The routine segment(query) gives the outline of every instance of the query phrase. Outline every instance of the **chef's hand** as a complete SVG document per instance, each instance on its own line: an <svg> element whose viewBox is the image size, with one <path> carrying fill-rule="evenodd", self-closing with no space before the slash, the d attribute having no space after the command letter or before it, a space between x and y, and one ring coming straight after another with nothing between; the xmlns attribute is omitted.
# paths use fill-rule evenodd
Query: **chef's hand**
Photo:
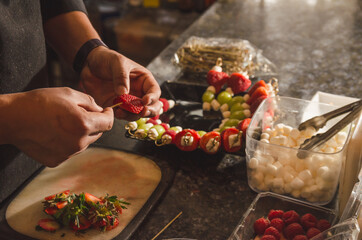
<svg viewBox="0 0 362 240"><path fill-rule="evenodd" d="M101 136L102 132L110 130L113 124L114 117L112 108L103 108L97 105L91 96L69 88L45 88L22 93L10 94L11 101L7 110L8 124L5 130L9 138L6 143L15 145L21 150L29 156L43 164L50 167L56 166L73 155L82 151Z"/></svg>
<svg viewBox="0 0 362 240"><path fill-rule="evenodd" d="M119 108L116 108L115 113L115 118L124 119L130 121L138 119L142 117L152 117L156 115L160 112L161 106L159 99L161 92L160 88L150 71L115 51L109 49L105 47L98 47L91 51L87 58L85 65L81 73L81 86L84 91L94 97L96 102L102 106L111 106L115 97L127 93L140 97L145 106L142 112L137 115L124 111Z"/></svg>

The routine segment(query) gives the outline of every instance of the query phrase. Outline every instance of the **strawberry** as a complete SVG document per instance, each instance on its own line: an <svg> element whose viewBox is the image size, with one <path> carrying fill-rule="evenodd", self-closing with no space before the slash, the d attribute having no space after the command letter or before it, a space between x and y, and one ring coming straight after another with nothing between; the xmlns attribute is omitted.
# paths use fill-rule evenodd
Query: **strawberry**
<svg viewBox="0 0 362 240"><path fill-rule="evenodd" d="M237 94L246 90L250 87L251 83L251 81L241 73L233 73L229 78L227 81L227 85L231 88L234 94Z"/></svg>
<svg viewBox="0 0 362 240"><path fill-rule="evenodd" d="M166 123L162 123L160 124L165 130L166 132L170 127L170 125Z"/></svg>
<svg viewBox="0 0 362 240"><path fill-rule="evenodd" d="M163 98L159 98L159 101L161 101L163 105L162 106L163 112L167 112L170 106L169 107L169 103L167 99Z"/></svg>
<svg viewBox="0 0 362 240"><path fill-rule="evenodd" d="M318 221L316 217L313 215L309 213L308 213L304 215L300 218L300 222L304 229L307 230L312 227L316 227Z"/></svg>
<svg viewBox="0 0 362 240"><path fill-rule="evenodd" d="M303 235L298 235L294 237L293 240L308 240L307 236Z"/></svg>
<svg viewBox="0 0 362 240"><path fill-rule="evenodd" d="M221 146L221 144L220 133L213 131L211 132L209 132L203 135L200 140L200 146L203 151L209 154L216 154L220 148Z"/></svg>
<svg viewBox="0 0 362 240"><path fill-rule="evenodd" d="M279 240L281 236L278 230L277 229L273 227L270 227L266 229L264 233L264 235L272 235L277 239L275 240Z"/></svg>
<svg viewBox="0 0 362 240"><path fill-rule="evenodd" d="M250 106L250 110L251 114L254 114L259 106L263 100L267 98L269 96L263 95L259 97L254 101L252 102Z"/></svg>
<svg viewBox="0 0 362 240"><path fill-rule="evenodd" d="M172 129L167 129L169 130L166 130L163 134L161 138L161 142L164 144L175 144L175 141L176 131Z"/></svg>
<svg viewBox="0 0 362 240"><path fill-rule="evenodd" d="M157 120L160 118L160 115L157 115L153 117L150 119Z"/></svg>
<svg viewBox="0 0 362 240"><path fill-rule="evenodd" d="M45 209L44 210L46 214L50 215L54 215L58 210L58 208L54 206L52 207L48 207Z"/></svg>
<svg viewBox="0 0 362 240"><path fill-rule="evenodd" d="M76 220L70 222L69 226L75 231L78 231L87 229L91 227L91 222L85 217L81 215L77 218L79 218L79 227L78 225L76 221Z"/></svg>
<svg viewBox="0 0 362 240"><path fill-rule="evenodd" d="M108 217L99 220L92 224L93 227L99 229L103 230L107 230L108 231L113 229L119 225L119 221L117 217L107 216Z"/></svg>
<svg viewBox="0 0 362 240"><path fill-rule="evenodd" d="M270 210L268 216L268 218L270 221L275 218L282 218L284 213L284 211L282 210Z"/></svg>
<svg viewBox="0 0 362 240"><path fill-rule="evenodd" d="M317 223L316 227L322 232L330 228L331 226L330 222L328 220L324 219L320 219Z"/></svg>
<svg viewBox="0 0 362 240"><path fill-rule="evenodd" d="M60 227L59 223L53 219L40 219L38 222L38 226L42 229L46 231L53 232L59 229Z"/></svg>
<svg viewBox="0 0 362 240"><path fill-rule="evenodd" d="M106 228L107 231L111 230L118 226L119 225L119 221L117 217L116 217L109 219L109 224ZM111 216L106 216L109 217Z"/></svg>
<svg viewBox="0 0 362 240"><path fill-rule="evenodd" d="M141 99L135 96L128 94L122 94L114 99L113 104L121 103L123 104L118 105L118 107L129 112L136 114L138 114L143 110L144 106Z"/></svg>
<svg viewBox="0 0 362 240"><path fill-rule="evenodd" d="M91 203L95 203L95 204L99 202L102 202L102 200L98 198L93 195L88 193L84 193L85 199L86 202Z"/></svg>
<svg viewBox="0 0 362 240"><path fill-rule="evenodd" d="M255 90L260 87L264 87L268 89L268 87L264 80L259 80L261 81L256 82L249 90L247 94L250 96L254 93Z"/></svg>
<svg viewBox="0 0 362 240"><path fill-rule="evenodd" d="M306 235L308 238L309 239L310 239L315 236L319 234L320 233L322 232L318 229L314 227L310 227L312 228L309 228L306 234Z"/></svg>
<svg viewBox="0 0 362 240"><path fill-rule="evenodd" d="M191 151L195 150L198 146L199 145L200 137L198 133L195 130L191 129L185 129L180 132L176 134L175 139L175 143L177 147L181 150L186 151Z"/></svg>
<svg viewBox="0 0 362 240"><path fill-rule="evenodd" d="M295 223L295 222L290 224L284 229L284 233L285 237L289 240L292 240L295 236L299 235L303 235L304 233L304 231L302 227L299 223Z"/></svg>
<svg viewBox="0 0 362 240"><path fill-rule="evenodd" d="M219 92L223 85L228 81L229 77L227 73L220 71L214 70L210 70L207 74L207 80L208 84L215 87L216 91L216 93Z"/></svg>
<svg viewBox="0 0 362 240"><path fill-rule="evenodd" d="M283 220L280 218L273 218L270 222L270 226L271 226L275 228L280 232L282 232L283 228L284 230L284 225L285 225Z"/></svg>
<svg viewBox="0 0 362 240"><path fill-rule="evenodd" d="M274 237L276 236L270 235L265 235L259 240L278 240Z"/></svg>
<svg viewBox="0 0 362 240"><path fill-rule="evenodd" d="M251 105L255 100L261 96L269 96L267 88L263 87L258 87L246 102L247 104Z"/></svg>
<svg viewBox="0 0 362 240"><path fill-rule="evenodd" d="M65 207L68 203L68 201L60 201L62 202L57 202L56 205L58 209L61 209Z"/></svg>
<svg viewBox="0 0 362 240"><path fill-rule="evenodd" d="M300 219L299 214L293 210L292 210L285 212L283 215L282 219L284 220L286 226L287 225L288 225L292 223L299 223Z"/></svg>
<svg viewBox="0 0 362 240"><path fill-rule="evenodd" d="M146 123L152 123L154 125L158 125L158 123L156 119L151 118L149 119L148 119Z"/></svg>
<svg viewBox="0 0 362 240"><path fill-rule="evenodd" d="M269 220L268 220L264 218L261 218L257 219L254 223L253 228L254 226L254 230L257 235L263 235L265 231L270 225L270 224Z"/></svg>
<svg viewBox="0 0 362 240"><path fill-rule="evenodd" d="M55 199L57 197L61 198L65 198L69 196L70 190L67 190L60 192L56 194L51 195L44 198L47 201Z"/></svg>
<svg viewBox="0 0 362 240"><path fill-rule="evenodd" d="M237 129L241 130L243 132L242 136L244 141L246 140L246 135L247 129L251 121L251 118L246 118L240 122L239 123L237 127Z"/></svg>
<svg viewBox="0 0 362 240"><path fill-rule="evenodd" d="M226 152L236 152L240 150L242 146L242 132L235 128L228 128L224 130L223 130L221 134L221 141L223 148Z"/></svg>

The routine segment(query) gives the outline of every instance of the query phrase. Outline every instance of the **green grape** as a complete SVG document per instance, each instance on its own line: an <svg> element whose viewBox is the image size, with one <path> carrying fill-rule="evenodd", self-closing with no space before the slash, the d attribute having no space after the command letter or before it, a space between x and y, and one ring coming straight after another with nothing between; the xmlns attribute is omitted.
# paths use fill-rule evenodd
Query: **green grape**
<svg viewBox="0 0 362 240"><path fill-rule="evenodd" d="M236 103L241 103L241 104L245 102L243 97L241 96L236 96L232 98L228 103L229 109Z"/></svg>
<svg viewBox="0 0 362 240"><path fill-rule="evenodd" d="M223 91L219 93L217 97L217 99L220 104L221 105L222 105L229 102L232 98L232 97L231 93L226 91Z"/></svg>
<svg viewBox="0 0 362 240"><path fill-rule="evenodd" d="M202 101L204 102L208 102L209 103L215 98L215 94L210 91L205 91L202 97Z"/></svg>
<svg viewBox="0 0 362 240"><path fill-rule="evenodd" d="M240 121L239 119L231 119L227 120L224 124L224 128L225 126L232 127L236 127Z"/></svg>
<svg viewBox="0 0 362 240"><path fill-rule="evenodd" d="M235 111L231 113L230 118L233 119L237 119L241 120L245 119L245 115L243 110L239 111Z"/></svg>
<svg viewBox="0 0 362 240"><path fill-rule="evenodd" d="M158 135L156 139L158 140L161 139L162 135L165 131L164 127L160 125L155 125L151 127L148 131L151 129L155 129L157 131Z"/></svg>
<svg viewBox="0 0 362 240"><path fill-rule="evenodd" d="M199 135L201 137L206 134L206 131L205 131L199 130L201 131L197 131L197 132Z"/></svg>
<svg viewBox="0 0 362 240"><path fill-rule="evenodd" d="M149 123L145 123L138 125L138 129L143 129L146 133L153 125Z"/></svg>
<svg viewBox="0 0 362 240"><path fill-rule="evenodd" d="M242 103L237 103L233 104L234 105L230 108L230 112L232 113L236 111L242 111L243 110Z"/></svg>
<svg viewBox="0 0 362 240"><path fill-rule="evenodd" d="M136 121L136 122L138 126L142 124L145 124L146 123L148 119L146 118L141 118Z"/></svg>
<svg viewBox="0 0 362 240"><path fill-rule="evenodd" d="M224 126L220 128L219 132L221 133L226 129L231 128L231 126L225 126L224 124Z"/></svg>
<svg viewBox="0 0 362 240"><path fill-rule="evenodd" d="M168 129L173 130L177 133L183 130L181 129L183 128L178 127L174 126L176 127L171 127Z"/></svg>

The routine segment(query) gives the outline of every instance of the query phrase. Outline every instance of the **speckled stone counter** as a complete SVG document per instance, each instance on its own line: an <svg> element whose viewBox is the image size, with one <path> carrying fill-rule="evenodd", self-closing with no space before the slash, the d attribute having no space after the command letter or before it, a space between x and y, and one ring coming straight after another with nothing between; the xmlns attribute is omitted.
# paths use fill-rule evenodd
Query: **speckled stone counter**
<svg viewBox="0 0 362 240"><path fill-rule="evenodd" d="M310 99L318 90L335 94L362 98L362 1L348 0L310 0L300 1L278 0L224 0L216 3L176 40L163 51L148 67L160 83L167 81L179 81L183 74L171 61L174 53L190 36L211 37L223 37L247 39L257 47L263 50L263 54L277 66L280 91L280 95L306 99ZM156 234L175 216L182 210L183 214L157 239L179 238L206 239L227 239L256 195L247 185L245 161L229 164L226 158L217 160L211 159L208 168L196 161L191 163L184 154L172 186L156 208L151 213L135 234L133 239L150 239Z"/></svg>

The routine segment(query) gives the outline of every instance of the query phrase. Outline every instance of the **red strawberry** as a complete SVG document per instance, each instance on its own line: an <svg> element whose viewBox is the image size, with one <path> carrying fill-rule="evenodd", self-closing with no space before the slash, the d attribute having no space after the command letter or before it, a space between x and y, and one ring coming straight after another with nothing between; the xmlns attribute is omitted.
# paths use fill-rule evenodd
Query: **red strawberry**
<svg viewBox="0 0 362 240"><path fill-rule="evenodd" d="M258 87L246 102L247 104L251 105L255 100L261 96L267 96L269 95L268 92L267 88L263 87Z"/></svg>
<svg viewBox="0 0 362 240"><path fill-rule="evenodd" d="M214 86L216 90L216 92L220 91L221 87L228 81L229 77L227 73L221 71L211 70L207 73L207 80L208 84Z"/></svg>
<svg viewBox="0 0 362 240"><path fill-rule="evenodd" d="M304 233L304 231L302 227L299 223L291 223L284 229L284 233L285 237L289 240L292 240L295 236L299 235L303 235Z"/></svg>
<svg viewBox="0 0 362 240"><path fill-rule="evenodd" d="M235 128L228 128L221 132L221 140L223 148L226 152L236 152L240 150L242 146L242 132Z"/></svg>
<svg viewBox="0 0 362 240"><path fill-rule="evenodd" d="M268 213L268 218L270 221L275 218L281 218L283 217L284 211L282 210L270 210L269 215Z"/></svg>
<svg viewBox="0 0 362 240"><path fill-rule="evenodd" d="M251 81L241 73L233 73L227 81L227 84L229 88L230 86L234 94L237 94L246 90L250 87L251 83Z"/></svg>
<svg viewBox="0 0 362 240"><path fill-rule="evenodd" d="M117 217L113 218L113 220L109 220L109 224L106 228L107 231L111 230L118 226L119 225L119 221ZM109 216L108 216L106 217L111 217Z"/></svg>
<svg viewBox="0 0 362 240"><path fill-rule="evenodd" d="M255 90L260 87L264 87L268 89L268 87L264 80L259 80L261 81L256 82L249 90L247 94L250 96L254 93Z"/></svg>
<svg viewBox="0 0 362 240"><path fill-rule="evenodd" d="M161 101L163 105L162 108L163 108L163 112L167 112L169 108L169 103L167 99L163 98L159 98L159 101Z"/></svg>
<svg viewBox="0 0 362 240"><path fill-rule="evenodd" d="M161 138L161 143L164 144L175 144L175 141L176 131L171 129L167 129L169 130L166 130L163 134Z"/></svg>
<svg viewBox="0 0 362 240"><path fill-rule="evenodd" d="M49 207L45 209L44 210L46 214L50 215L54 215L58 210L58 208L54 206L53 207Z"/></svg>
<svg viewBox="0 0 362 240"><path fill-rule="evenodd" d="M70 222L69 225L74 231L78 231L88 229L90 226L91 228L91 222L85 217L81 215L79 217L79 226L78 226L76 221L75 220Z"/></svg>
<svg viewBox="0 0 362 240"><path fill-rule="evenodd" d="M243 133L243 135L242 135L244 142L246 139L246 135L247 129L251 121L251 118L246 118L240 122L237 127L237 129L241 130Z"/></svg>
<svg viewBox="0 0 362 240"><path fill-rule="evenodd" d="M272 235L277 239L275 240L279 240L281 236L278 230L277 229L273 227L270 227L266 229L264 233L264 235Z"/></svg>
<svg viewBox="0 0 362 240"><path fill-rule="evenodd" d="M330 228L331 226L330 222L328 220L324 219L320 219L317 223L316 227L322 232Z"/></svg>
<svg viewBox="0 0 362 240"><path fill-rule="evenodd" d="M269 96L263 95L261 96L254 101L252 103L250 106L250 110L251 114L254 114L257 109L263 100L267 98Z"/></svg>
<svg viewBox="0 0 362 240"><path fill-rule="evenodd" d="M278 240L272 235L265 235L259 240Z"/></svg>
<svg viewBox="0 0 362 240"><path fill-rule="evenodd" d="M308 240L307 236L303 235L298 235L294 237L293 240Z"/></svg>
<svg viewBox="0 0 362 240"><path fill-rule="evenodd" d="M68 201L60 201L62 202L57 202L56 205L58 209L61 209L65 207L68 203Z"/></svg>
<svg viewBox="0 0 362 240"><path fill-rule="evenodd" d="M155 119L151 118L147 120L146 123L150 123L154 125L158 125L158 123Z"/></svg>
<svg viewBox="0 0 362 240"><path fill-rule="evenodd" d="M117 217L115 217L107 216L107 219L103 218L104 219L99 220L92 224L93 227L99 229L103 229L108 231L113 229L119 225L119 221Z"/></svg>
<svg viewBox="0 0 362 240"><path fill-rule="evenodd" d="M64 198L69 196L70 190L66 190L61 192L60 192L56 194L51 195L44 198L47 202L48 201L56 198L57 197L64 197Z"/></svg>
<svg viewBox="0 0 362 240"><path fill-rule="evenodd" d="M282 232L283 229L285 224L284 225L284 221L280 218L275 218L270 221L270 226L274 227L275 228L280 232Z"/></svg>
<svg viewBox="0 0 362 240"><path fill-rule="evenodd" d="M160 118L160 115L157 115L153 117L150 119L157 120Z"/></svg>
<svg viewBox="0 0 362 240"><path fill-rule="evenodd" d="M175 143L177 147L181 150L186 151L191 151L195 150L198 146L199 145L200 137L198 133L195 130L191 129L185 129L180 132L176 134L175 139Z"/></svg>
<svg viewBox="0 0 362 240"><path fill-rule="evenodd" d="M304 229L307 230L312 227L316 227L318 221L316 217L313 215L309 213L308 213L304 215L300 218L300 222Z"/></svg>
<svg viewBox="0 0 362 240"><path fill-rule="evenodd" d="M160 125L166 130L168 130L170 128L169 124L165 123L161 123Z"/></svg>
<svg viewBox="0 0 362 240"><path fill-rule="evenodd" d="M128 94L122 94L114 99L113 104L121 103L123 104L118 105L118 107L129 112L136 114L138 114L143 110L144 106L141 99L135 96Z"/></svg>
<svg viewBox="0 0 362 240"><path fill-rule="evenodd" d="M95 203L102 202L102 200L98 198L93 195L88 193L84 193L85 199L86 202L91 203Z"/></svg>
<svg viewBox="0 0 362 240"><path fill-rule="evenodd" d="M215 154L217 153L221 146L221 142L220 133L213 131L211 132L209 132L203 135L200 140L200 146L203 151L209 154Z"/></svg>
<svg viewBox="0 0 362 240"><path fill-rule="evenodd" d="M261 218L257 219L254 223L253 228L254 226L254 230L257 235L263 235L266 229L270 226L270 222L266 219L264 218Z"/></svg>
<svg viewBox="0 0 362 240"><path fill-rule="evenodd" d="M287 225L288 225L292 223L299 223L300 219L299 214L293 210L292 210L285 212L283 215L282 219L284 220L286 226Z"/></svg>
<svg viewBox="0 0 362 240"><path fill-rule="evenodd" d="M38 226L46 231L53 232L60 228L60 226L58 222L53 219L40 219L38 222Z"/></svg>
<svg viewBox="0 0 362 240"><path fill-rule="evenodd" d="M314 227L310 227L312 228L309 228L306 234L308 238L309 239L319 234L320 233L322 232L318 229Z"/></svg>

